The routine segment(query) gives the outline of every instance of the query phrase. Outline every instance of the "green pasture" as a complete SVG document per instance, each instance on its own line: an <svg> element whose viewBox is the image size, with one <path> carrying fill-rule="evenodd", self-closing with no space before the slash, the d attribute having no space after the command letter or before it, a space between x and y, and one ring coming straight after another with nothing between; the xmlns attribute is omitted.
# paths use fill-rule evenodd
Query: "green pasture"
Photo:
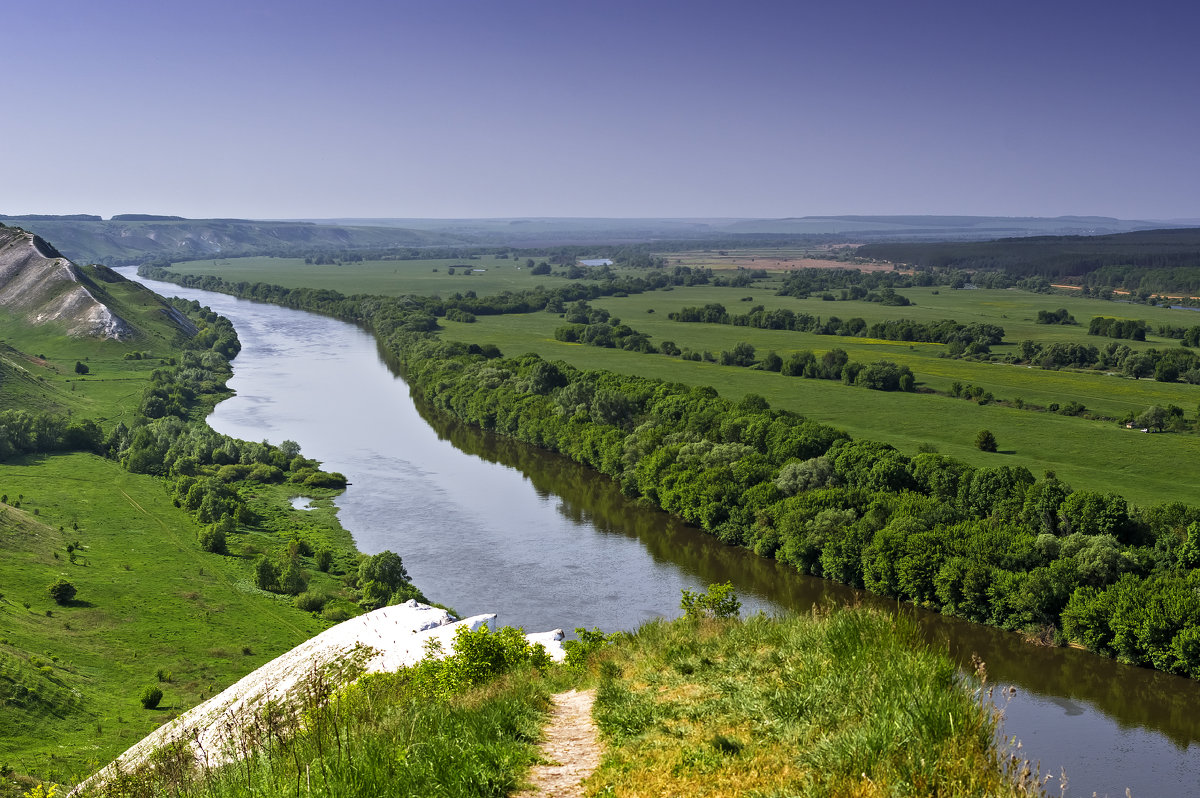
<svg viewBox="0 0 1200 798"><path fill-rule="evenodd" d="M109 760L169 718L224 689L240 677L320 631L324 625L316 617L253 587L253 556L221 556L202 552L196 544L197 523L174 505L159 479L125 472L117 463L85 453L37 458L6 464L0 470L0 489L9 502L0 508L0 687L10 699L0 702L0 760L17 770L68 781ZM46 587L60 576L78 587L76 599L65 607L54 604ZM143 687L159 685L165 694L160 709L145 710L138 700Z"/></svg>
<svg viewBox="0 0 1200 798"><path fill-rule="evenodd" d="M566 283L563 278L531 274L525 259L502 259L489 254L468 259L438 259L367 261L337 265L306 264L302 258L258 257L191 261L174 264L171 269L177 272L204 276L216 276L231 282L261 282L292 288L303 287L332 290L347 294L371 294L392 296L409 294L446 296L473 291L482 296L508 291L527 290L541 284L554 285Z"/></svg>
<svg viewBox="0 0 1200 798"><path fill-rule="evenodd" d="M1144 434L1110 423L973 402L939 395L876 392L831 381L786 377L777 373L560 342L553 338L553 330L563 322L555 314L542 313L485 317L472 324L442 321L447 339L496 344L508 355L533 352L548 360L562 360L584 369L604 369L696 385L710 385L734 400L748 393L761 394L775 407L787 409L846 430L855 437L885 440L912 455L922 443L976 465L1025 465L1038 477L1050 469L1077 488L1118 492L1140 505L1188 498L1200 483L1200 437L1187 434ZM852 344L855 339L759 330L749 328L667 322L682 333L695 329L694 337L676 334L671 337L681 346L718 351L744 339L764 353L772 347L783 356L801 347L820 352L842 345L853 359L865 362L885 358L911 365L919 381L944 389L953 379L978 384L1007 400L1021 395L1028 402L1077 401L1114 413L1124 407L1140 411L1167 392L1192 415L1200 394L1196 386L1127 380L1098 374L1055 372L1006 365L924 357L920 353L941 345ZM1001 454L986 454L973 447L977 431L990 428L999 440ZM622 314L635 328L650 331L652 325ZM931 376L925 366L945 370ZM616 310L614 299L605 303ZM655 343L666 337L654 334Z"/></svg>

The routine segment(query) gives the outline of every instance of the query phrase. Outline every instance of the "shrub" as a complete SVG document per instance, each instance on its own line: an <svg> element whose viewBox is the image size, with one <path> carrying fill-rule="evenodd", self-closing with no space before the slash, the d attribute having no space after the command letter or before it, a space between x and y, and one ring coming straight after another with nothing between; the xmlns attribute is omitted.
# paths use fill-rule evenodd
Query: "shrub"
<svg viewBox="0 0 1200 798"><path fill-rule="evenodd" d="M50 596L57 604L64 605L68 603L75 597L77 590L74 585L67 581L60 578L53 583L47 588Z"/></svg>
<svg viewBox="0 0 1200 798"><path fill-rule="evenodd" d="M307 591L296 596L295 603L296 607L307 612L320 612L324 607L327 602L329 597L323 593Z"/></svg>
<svg viewBox="0 0 1200 798"><path fill-rule="evenodd" d="M717 584L710 584L705 592L693 592L685 589L680 591L682 595L680 606L684 611L685 617L692 618L735 618L742 606L730 582Z"/></svg>
<svg viewBox="0 0 1200 798"><path fill-rule="evenodd" d="M147 709L153 709L157 707L161 701L163 696L162 690L154 684L145 688L140 697L140 701L143 707Z"/></svg>
<svg viewBox="0 0 1200 798"><path fill-rule="evenodd" d="M264 555L257 561L255 569L255 579L256 585L260 590L273 591L278 588L279 570L271 560Z"/></svg>
<svg viewBox="0 0 1200 798"><path fill-rule="evenodd" d="M324 572L329 572L333 561L333 551L327 547L323 547L316 552L315 563L319 571Z"/></svg>

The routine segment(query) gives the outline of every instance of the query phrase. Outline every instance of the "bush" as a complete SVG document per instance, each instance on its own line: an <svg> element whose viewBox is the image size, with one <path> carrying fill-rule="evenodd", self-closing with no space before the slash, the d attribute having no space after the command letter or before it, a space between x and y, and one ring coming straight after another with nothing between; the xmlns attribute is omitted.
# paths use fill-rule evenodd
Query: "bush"
<svg viewBox="0 0 1200 798"><path fill-rule="evenodd" d="M50 596L57 604L64 605L72 601L77 592L75 586L69 582L60 578L53 583L47 588Z"/></svg>
<svg viewBox="0 0 1200 798"><path fill-rule="evenodd" d="M332 566L333 558L333 551L327 547L323 547L316 552L315 563L319 571L324 572L329 572Z"/></svg>
<svg viewBox="0 0 1200 798"><path fill-rule="evenodd" d="M306 591L296 596L295 601L295 606L303 611L316 613L322 611L329 598L326 594L310 591Z"/></svg>
<svg viewBox="0 0 1200 798"><path fill-rule="evenodd" d="M157 707L161 701L163 696L162 690L154 684L145 688L140 697L140 701L143 707L147 709L153 709Z"/></svg>
<svg viewBox="0 0 1200 798"><path fill-rule="evenodd" d="M682 595L680 606L684 611L685 617L692 618L736 618L742 605L730 582L717 584L710 584L706 591L697 593L685 589L681 591Z"/></svg>

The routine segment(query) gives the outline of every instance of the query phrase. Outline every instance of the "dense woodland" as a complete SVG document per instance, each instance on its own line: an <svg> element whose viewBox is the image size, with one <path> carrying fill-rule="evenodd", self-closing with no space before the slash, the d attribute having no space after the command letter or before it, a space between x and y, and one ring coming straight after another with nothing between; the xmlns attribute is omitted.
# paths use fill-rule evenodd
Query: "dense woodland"
<svg viewBox="0 0 1200 798"><path fill-rule="evenodd" d="M988 242L918 243L882 243L865 245L856 252L860 256L933 270L953 269L974 272L1001 272L1019 278L1040 278L1056 282L1063 281L1097 290L1121 290L1144 294L1200 293L1200 229L1185 229L1147 231L1099 236L1044 236L1002 239Z"/></svg>
<svg viewBox="0 0 1200 798"><path fill-rule="evenodd" d="M768 406L753 394L734 405L712 390L549 363L533 356L505 360L496 349L440 341L430 334L449 306L480 314L568 301L563 291L599 296L614 288L580 285L487 299L349 298L331 292L196 280L156 270L147 275L327 313L367 325L403 367L410 382L433 408L475 425L570 457L614 479L626 494L674 514L732 545L740 545L809 573L1046 640L1069 640L1122 660L1200 679L1200 509L1177 503L1134 509L1119 495L1074 490L1051 473L1036 476L1024 468L1001 465L977 468L934 452L907 456L885 443L851 439L841 431Z"/></svg>

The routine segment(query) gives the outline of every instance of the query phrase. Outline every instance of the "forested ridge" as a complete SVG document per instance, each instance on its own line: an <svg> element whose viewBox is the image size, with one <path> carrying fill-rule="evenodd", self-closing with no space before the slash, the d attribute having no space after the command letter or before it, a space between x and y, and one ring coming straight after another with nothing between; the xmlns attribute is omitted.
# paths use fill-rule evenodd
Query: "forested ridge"
<svg viewBox="0 0 1200 798"><path fill-rule="evenodd" d="M616 481L627 495L654 504L732 545L740 545L809 573L968 619L1022 632L1046 641L1071 641L1128 662L1200 679L1200 510L1177 502L1134 509L1121 496L1073 489L1050 473L1037 477L1021 466L974 467L934 452L909 456L884 443L853 439L838 430L771 407L753 394L734 404L712 390L546 362L533 355L504 359L496 349L441 341L432 336L437 317L458 304L427 298L344 297L334 292L191 280L156 269L148 275L329 314L369 326L431 407L483 428L571 457ZM559 295L475 299L471 313L494 308L563 300ZM569 289L602 295L605 286L579 286Z"/></svg>
<svg viewBox="0 0 1200 798"><path fill-rule="evenodd" d="M967 271L1002 272L1019 277L1065 280L1094 289L1114 289L1160 293L1200 291L1200 230L1193 228L1143 231L1099 236L1040 236L1001 239L986 242L916 243L874 243L857 249L858 256L912 265L922 269L958 269Z"/></svg>

